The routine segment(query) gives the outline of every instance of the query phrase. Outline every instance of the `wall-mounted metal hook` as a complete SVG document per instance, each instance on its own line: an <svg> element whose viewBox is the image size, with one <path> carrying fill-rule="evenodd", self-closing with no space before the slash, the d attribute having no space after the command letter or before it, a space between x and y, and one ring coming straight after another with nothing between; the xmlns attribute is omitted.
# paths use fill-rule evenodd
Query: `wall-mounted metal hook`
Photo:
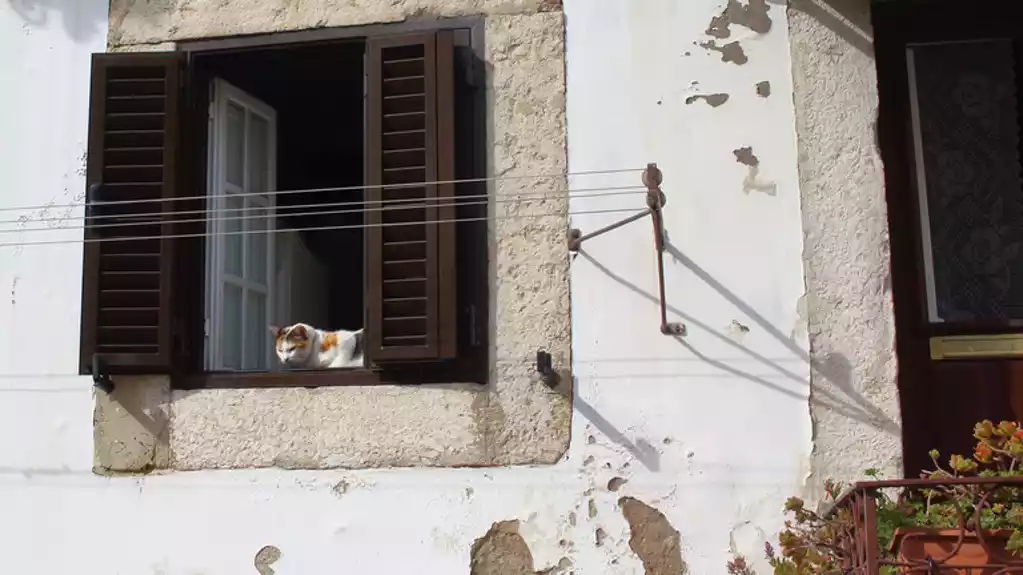
<svg viewBox="0 0 1023 575"><path fill-rule="evenodd" d="M110 395L114 390L115 386L109 375L104 372L101 361L98 354L92 354L91 373L94 387Z"/></svg>
<svg viewBox="0 0 1023 575"><path fill-rule="evenodd" d="M649 163L641 176L643 185L647 187L646 203L648 207L643 211L587 234L582 234L580 229L570 229L568 236L568 247L571 252L577 252L585 241L626 225L650 215L653 225L655 249L657 258L657 264L659 295L660 331L664 335L681 336L686 335L686 326L681 323L667 321L663 258L664 246L664 232L662 208L666 203L666 197L660 187L664 176L655 163Z"/></svg>
<svg viewBox="0 0 1023 575"><path fill-rule="evenodd" d="M560 376L553 368L552 361L552 357L550 353L540 348L536 355L536 371L541 374L541 378L545 385L551 388L556 387L560 380Z"/></svg>

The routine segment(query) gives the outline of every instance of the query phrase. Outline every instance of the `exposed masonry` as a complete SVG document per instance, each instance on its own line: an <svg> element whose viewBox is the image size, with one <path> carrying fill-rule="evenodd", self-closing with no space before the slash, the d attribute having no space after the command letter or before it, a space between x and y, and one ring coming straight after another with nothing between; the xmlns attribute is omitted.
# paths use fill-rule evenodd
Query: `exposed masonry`
<svg viewBox="0 0 1023 575"><path fill-rule="evenodd" d="M280 559L282 554L279 548L269 545L260 549L256 554L253 561L255 568L260 575L274 575L275 571L271 566Z"/></svg>
<svg viewBox="0 0 1023 575"><path fill-rule="evenodd" d="M713 39L698 44L709 51L715 51L720 53L723 62L743 65L748 62L748 58L738 40L720 44L717 40L725 40L732 36L731 25L743 26L757 34L766 34L771 30L772 22L768 14L770 8L764 0L749 0L745 6L737 0L729 0L723 12L717 16L712 18L705 33Z"/></svg>
<svg viewBox="0 0 1023 575"><path fill-rule="evenodd" d="M629 546L643 564L644 575L685 575L689 570L682 557L680 534L660 511L633 497L622 497L617 501L622 514L629 526L630 533ZM470 549L469 566L470 575L550 575L567 574L573 563L569 556L563 556L554 566L541 570L535 570L533 556L526 542L519 532L519 520L496 521L485 534L474 541ZM604 547L608 541L614 542L605 529L599 526L594 529L592 544L596 547ZM574 549L571 541L561 540L558 547L568 550Z"/></svg>
<svg viewBox="0 0 1023 575"><path fill-rule="evenodd" d="M624 516L629 525L631 534L629 541L630 548L642 560L645 575L685 575L688 571L688 567L681 555L680 533L672 526L663 513L641 501L631 497L621 497L618 502Z"/></svg>
<svg viewBox="0 0 1023 575"><path fill-rule="evenodd" d="M469 466L557 462L568 446L571 413L570 338L566 181L564 179L495 181L489 191L497 197L549 195L550 199L494 204L496 219L491 225L491 377L486 389L461 384L415 387L171 391L166 377L119 377L114 396L97 398L95 420L96 470L102 473L135 472L166 468L183 469L265 467L304 468L360 468L390 466ZM483 16L488 87L489 171L504 176L557 173L566 170L563 18L558 0L411 0L383 2L376 0L237 0L227 4L218 0L146 2L111 0L108 43L112 51L170 50L178 40L455 17ZM559 389L550 390L535 377L535 351L542 346L552 354L555 368L563 371ZM503 215L550 214L549 218L507 218Z"/></svg>
<svg viewBox="0 0 1023 575"><path fill-rule="evenodd" d="M700 100L704 101L712 107L717 107L723 105L729 98L729 94L723 93L713 93L715 94L697 95L693 95L686 98L685 103L688 105Z"/></svg>

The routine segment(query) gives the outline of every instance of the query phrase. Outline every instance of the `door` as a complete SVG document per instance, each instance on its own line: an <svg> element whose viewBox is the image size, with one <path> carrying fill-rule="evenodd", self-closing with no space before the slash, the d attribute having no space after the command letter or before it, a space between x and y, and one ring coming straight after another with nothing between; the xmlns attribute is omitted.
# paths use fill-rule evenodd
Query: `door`
<svg viewBox="0 0 1023 575"><path fill-rule="evenodd" d="M209 197L207 213L207 259L208 265L206 351L208 370L264 370L277 363L271 361L273 350L269 326L274 314L275 292L275 243L273 239L275 216L275 196L268 193L276 189L276 113L271 107L221 79L215 79L213 86L209 143Z"/></svg>
<svg viewBox="0 0 1023 575"><path fill-rule="evenodd" d="M1021 173L1021 96L1023 88L1023 21L1018 10L1004 10L995 18L989 2L875 2L873 13L880 99L878 134L885 166L892 258L892 287L894 295L906 474L912 477L931 465L927 453L931 448L968 455L972 452L972 424L981 419L1023 419L1023 177Z"/></svg>

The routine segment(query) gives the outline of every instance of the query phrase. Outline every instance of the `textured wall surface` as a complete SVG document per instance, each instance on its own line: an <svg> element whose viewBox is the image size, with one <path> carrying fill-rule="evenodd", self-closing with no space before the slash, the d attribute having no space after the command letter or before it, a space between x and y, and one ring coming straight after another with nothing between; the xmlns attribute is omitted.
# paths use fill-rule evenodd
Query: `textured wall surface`
<svg viewBox="0 0 1023 575"><path fill-rule="evenodd" d="M685 339L658 332L657 276L649 221L639 221L585 243L574 259L563 252L565 210L571 207L571 225L589 232L624 216L596 210L641 210L644 195L564 198L564 185L502 181L492 192L508 198L524 189L562 193L548 204L497 204L499 214L554 213L552 218L508 218L495 221L493 316L510 327L495 334L494 379L488 394L451 386L424 389L207 391L171 393L164 377L121 379L113 396L94 396L90 378L76 375L80 308L81 222L90 53L108 48L106 0L11 0L0 3L0 78L16 78L0 94L0 167L11 193L0 194L0 243L67 239L71 244L0 247L0 326L0 367L0 523L5 565L11 573L130 575L403 573L488 575L657 574L723 575L729 557L740 552L764 575L763 542L776 540L784 498L804 491L808 476L851 475L890 450L875 426L823 403L830 380L816 374L829 351L847 356L864 395L888 411L890 338L857 324L887 314L883 297L857 286L885 253L882 227L865 215L882 209L872 137L873 81L862 38L835 34L823 15L790 11L774 0L566 0L564 14L545 12L558 2L389 2L137 0L113 3L111 47L121 50L171 49L175 40L207 33L252 32L367 20L486 13L493 174L528 174L565 169L565 128L572 172L636 168L655 160L664 171L668 249L665 257L668 318L688 325ZM530 356L538 345L553 346L558 366L576 374L572 403L532 380ZM806 304L803 259L819 244L848 267L850 276L820 259L806 265L806 279L831 306ZM573 190L637 184L638 173L571 176ZM435 469L437 465L556 460L554 465ZM421 468L298 470L284 467L402 465ZM569 334L565 274L571 261L572 330ZM811 409L824 447L812 456ZM264 469L201 470L197 468L271 465ZM858 228L841 220L842 209L862 222Z"/></svg>
<svg viewBox="0 0 1023 575"><path fill-rule="evenodd" d="M491 229L492 292L491 381L485 392L469 386L385 387L349 387L329 389L223 390L172 392L169 420L170 466L176 469L259 467L312 468L402 466L449 466L555 462L568 446L571 405L568 377L561 389L549 390L535 376L535 351L542 347L552 352L555 368L567 370L570 360L568 257L565 239L567 196L563 179L503 179L491 183L496 218ZM168 42L183 39L361 24L475 14L486 15L485 30L491 175L513 177L566 171L563 15L535 2L465 2L446 0L395 2L277 2L112 2L109 39L112 50L166 48ZM121 442L117 429L134 434L134 430L100 419L98 453L111 452L104 442ZM502 201L526 194L550 199L517 202ZM161 397L159 393L137 394L136 399Z"/></svg>
<svg viewBox="0 0 1023 575"><path fill-rule="evenodd" d="M845 480L861 478L864 470L873 466L897 477L901 472L901 437L894 344L894 323L889 277L889 254L882 164L876 144L877 93L868 0L796 0L788 8L799 143L799 170L803 201L807 294L803 309L809 322L812 365L811 412L815 423L814 488L828 477Z"/></svg>

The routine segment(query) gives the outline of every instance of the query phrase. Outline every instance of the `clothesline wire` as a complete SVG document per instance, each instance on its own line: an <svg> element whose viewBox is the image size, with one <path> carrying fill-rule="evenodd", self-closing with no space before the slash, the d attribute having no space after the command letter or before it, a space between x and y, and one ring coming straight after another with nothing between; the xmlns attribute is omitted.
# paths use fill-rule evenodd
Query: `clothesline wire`
<svg viewBox="0 0 1023 575"><path fill-rule="evenodd" d="M84 215L71 217L55 216L29 219L32 223L53 221L68 222L84 221L89 222L110 219L128 219L165 218L187 215L205 214L210 211L206 209L161 211L137 213ZM299 215L286 210L348 206L362 206L367 203L387 205L394 204L402 204L429 203L430 198L397 198L368 202L362 200L288 205L279 205L275 207L278 216L290 216ZM565 199L566 195L545 194L525 194L514 196L495 198L490 194L479 194L459 196L448 198L436 198L432 205L444 207L441 202L448 201L455 206L468 204L462 200L475 199L487 199L487 203L512 203L550 199ZM646 189L639 186L608 186L608 187L569 189L567 198L584 198L626 195L645 193ZM238 212L248 212L268 209L264 204L237 208L218 208L215 213ZM77 229L65 227L43 227L35 228L0 229L0 234L21 231L47 231L55 229ZM114 227L141 224L133 222L124 222L115 224L95 223L87 223L91 228ZM0 225L17 225L27 223L25 218L8 220L0 220ZM382 208L360 208L352 211L374 211ZM586 193L588 192L615 192L613 193ZM236 197L232 194L218 197ZM174 220L180 223L187 220ZM412 208L418 208L423 206L416 205ZM392 209L405 209L400 207Z"/></svg>
<svg viewBox="0 0 1023 575"><path fill-rule="evenodd" d="M183 239L204 237L261 234L304 231L320 231L350 229L361 229L377 227L394 227L479 221L502 220L524 218L558 217L618 213L628 212L639 213L635 208L620 208L616 209L590 210L575 212L536 214L517 214L492 217L488 216L420 221L321 226L294 228L280 228L269 230L245 230L198 233L162 234L143 236L134 236L56 240L0 243L0 248L14 248L37 245L55 245L64 244L121 242L130 241L145 241L167 239ZM54 231L65 230L74 230L82 228L53 228Z"/></svg>
<svg viewBox="0 0 1023 575"><path fill-rule="evenodd" d="M350 186L267 191L263 192L248 192L237 194L239 197L247 195L278 196L305 193L313 193L337 191L358 191L383 188L392 189L413 188L436 185L491 182L492 181L533 180L580 176L636 173L644 170L634 169L597 170L574 172L565 172L553 174L538 174L515 176L500 176L387 184L357 185ZM0 212L25 211L60 208L71 208L88 205L120 205L146 203L202 200L218 196L218 194L206 194L193 196L83 202L76 202L64 204L57 204L0 208ZM162 183L126 183L108 182L106 186L131 185L162 186Z"/></svg>
<svg viewBox="0 0 1023 575"><path fill-rule="evenodd" d="M59 230L75 230L88 228L92 230L122 227L131 227L184 224L189 223L222 222L258 219L267 219L269 215L264 213L260 214L222 217L206 217L171 220L152 220L83 225L83 226L38 227L15 229L0 229L0 234L28 232L53 232ZM464 202L440 202L411 204L399 206L389 206L378 208L363 208L332 210L315 210L281 213L274 214L279 218L376 212L398 211L431 208L456 208L462 206L485 205L489 204L490 200L480 200ZM635 194L644 192L631 191L627 192L610 193L584 197L601 197L617 195Z"/></svg>

